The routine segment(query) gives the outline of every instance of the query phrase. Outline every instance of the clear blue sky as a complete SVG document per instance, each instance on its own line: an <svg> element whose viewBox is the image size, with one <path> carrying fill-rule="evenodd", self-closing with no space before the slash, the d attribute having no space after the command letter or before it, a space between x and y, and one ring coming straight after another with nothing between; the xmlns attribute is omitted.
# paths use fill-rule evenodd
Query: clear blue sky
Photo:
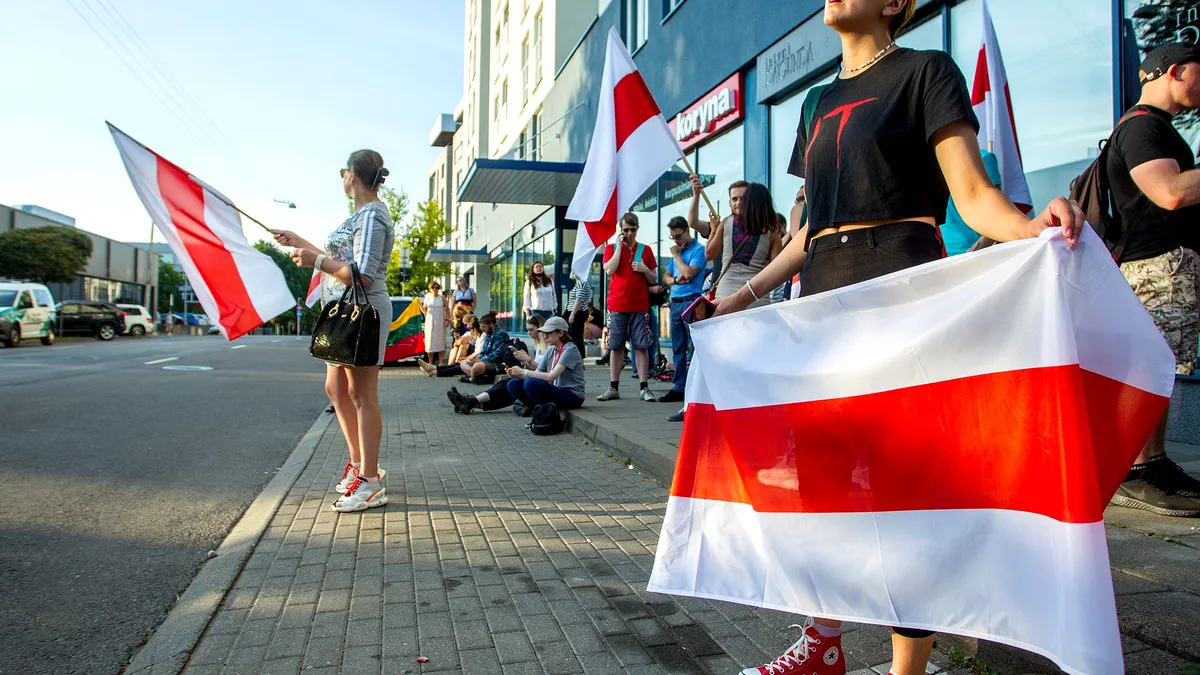
<svg viewBox="0 0 1200 675"><path fill-rule="evenodd" d="M224 193L255 217L318 241L348 215L337 172L351 151L368 146L382 153L391 173L387 184L406 189L414 204L428 195L427 169L438 154L427 142L437 113L452 111L462 94L463 8L462 1L362 0L335 3L322 0L214 0L204 3L149 0L42 0L1 3L0 25L0 204L37 204L76 217L78 227L120 240L146 241L151 226L148 215L134 193L104 122L108 121ZM137 71L170 106L161 103L83 21L73 5L134 65L147 60L124 33L108 34L92 11L112 26L114 7L212 121L209 125L181 97L149 63ZM274 198L293 200L299 208L292 211L273 203ZM246 231L253 242L261 231L249 222Z"/></svg>

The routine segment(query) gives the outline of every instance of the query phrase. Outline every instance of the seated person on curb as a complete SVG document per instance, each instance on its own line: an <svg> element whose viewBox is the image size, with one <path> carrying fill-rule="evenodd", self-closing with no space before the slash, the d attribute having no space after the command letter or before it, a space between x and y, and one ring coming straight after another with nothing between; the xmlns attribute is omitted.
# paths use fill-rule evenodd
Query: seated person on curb
<svg viewBox="0 0 1200 675"><path fill-rule="evenodd" d="M449 355L449 364L456 365L464 359L471 353L478 340L482 335L477 318L469 314L461 319L463 331L455 340ZM456 372L461 374L461 368Z"/></svg>
<svg viewBox="0 0 1200 675"><path fill-rule="evenodd" d="M535 370L511 366L506 372L513 378L504 382L504 391L499 390L499 385L482 394L472 397L464 396L454 388L446 393L457 413L468 414L474 409L495 410L517 402L521 404L520 414L527 416L535 405L553 402L562 410L576 409L584 403L585 387L582 356L571 340L569 324L562 317L551 317L539 330L545 337L549 347L545 357Z"/></svg>
<svg viewBox="0 0 1200 675"><path fill-rule="evenodd" d="M487 376L493 376L510 366L518 365L519 363L508 347L509 339L508 333L498 327L495 312L490 312L479 318L479 324L485 343L482 347L477 346L476 351L457 364L439 367L434 366L422 360L417 361L420 368L428 377L448 377L459 375L469 378L481 379Z"/></svg>

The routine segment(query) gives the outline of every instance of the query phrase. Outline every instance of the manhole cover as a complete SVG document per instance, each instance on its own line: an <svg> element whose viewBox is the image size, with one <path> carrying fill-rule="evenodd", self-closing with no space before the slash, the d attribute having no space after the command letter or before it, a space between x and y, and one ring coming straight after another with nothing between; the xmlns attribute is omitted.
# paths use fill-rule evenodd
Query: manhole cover
<svg viewBox="0 0 1200 675"><path fill-rule="evenodd" d="M209 371L213 368L205 366L181 365L174 365L170 366L163 366L163 370L178 371Z"/></svg>

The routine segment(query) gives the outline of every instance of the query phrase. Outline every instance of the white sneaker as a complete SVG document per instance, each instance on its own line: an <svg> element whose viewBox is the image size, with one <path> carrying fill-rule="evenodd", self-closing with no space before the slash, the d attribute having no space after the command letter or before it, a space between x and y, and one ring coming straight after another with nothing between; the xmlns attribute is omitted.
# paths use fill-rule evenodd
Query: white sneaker
<svg viewBox="0 0 1200 675"><path fill-rule="evenodd" d="M657 402L657 398L652 394L648 388L640 390L639 396L642 401L651 402Z"/></svg>
<svg viewBox="0 0 1200 675"><path fill-rule="evenodd" d="M597 398L598 401L606 401L615 400L620 398L619 390L611 387L609 389L598 397Z"/></svg>
<svg viewBox="0 0 1200 675"><path fill-rule="evenodd" d="M331 506L332 510L340 512L350 512L361 511L387 504L388 500L386 493L386 489L381 482L368 482L361 477L356 477L350 486L346 494L335 501Z"/></svg>
<svg viewBox="0 0 1200 675"><path fill-rule="evenodd" d="M357 471L350 462L346 463L342 478L334 487L334 491L343 495L347 492L351 484L357 476ZM382 468L378 468L378 474L381 480L385 477L387 472Z"/></svg>

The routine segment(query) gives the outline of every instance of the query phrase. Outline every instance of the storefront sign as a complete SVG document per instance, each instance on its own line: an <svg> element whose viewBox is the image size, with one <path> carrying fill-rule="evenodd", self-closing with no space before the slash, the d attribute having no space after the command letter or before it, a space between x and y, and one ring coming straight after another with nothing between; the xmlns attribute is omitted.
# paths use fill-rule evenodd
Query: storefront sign
<svg viewBox="0 0 1200 675"><path fill-rule="evenodd" d="M798 27L758 57L757 61L758 85L757 96L759 104L820 70L837 59L841 51L841 46L836 33L824 24L822 14L818 13Z"/></svg>
<svg viewBox="0 0 1200 675"><path fill-rule="evenodd" d="M669 122L670 126L682 148L685 152L705 139L738 122L743 118L745 109L742 97L742 73L737 73L726 80Z"/></svg>

